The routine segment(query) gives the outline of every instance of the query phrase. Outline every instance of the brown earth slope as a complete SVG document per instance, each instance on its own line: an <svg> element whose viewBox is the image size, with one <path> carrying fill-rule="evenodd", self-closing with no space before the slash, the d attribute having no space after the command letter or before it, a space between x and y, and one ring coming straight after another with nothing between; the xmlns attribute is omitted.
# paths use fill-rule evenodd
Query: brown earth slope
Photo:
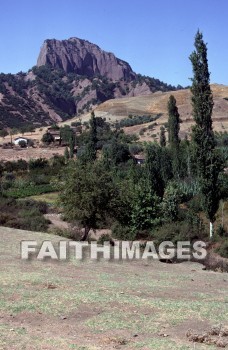
<svg viewBox="0 0 228 350"><path fill-rule="evenodd" d="M192 115L191 97L191 93L189 89L181 90L170 92L160 92L152 93L146 96L142 96L130 97L112 100L108 100L96 108L96 115L104 117L108 120L113 122L120 119L127 118L130 114L135 115L146 115L163 114L157 121L157 124L151 132L150 135L145 134L142 138L144 140L151 137L151 133L155 135L159 134L160 126L165 124L168 118L167 109L167 104L170 94L174 95L177 101L178 108L182 122L181 127L181 137L183 137L191 132L191 127L194 123ZM228 131L228 99L228 86L213 84L212 87L214 101L213 118L214 131ZM124 128L127 133L138 133L146 124Z"/></svg>

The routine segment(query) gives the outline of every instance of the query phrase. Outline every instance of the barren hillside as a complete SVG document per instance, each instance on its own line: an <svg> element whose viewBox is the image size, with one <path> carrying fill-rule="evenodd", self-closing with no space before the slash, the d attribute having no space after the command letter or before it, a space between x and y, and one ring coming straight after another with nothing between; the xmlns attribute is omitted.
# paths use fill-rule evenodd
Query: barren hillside
<svg viewBox="0 0 228 350"><path fill-rule="evenodd" d="M167 104L170 94L173 94L176 98L178 107L182 122L181 127L181 137L183 137L191 131L191 127L193 123L191 101L191 93L189 89L181 90L170 92L160 92L152 93L146 96L139 96L108 100L96 108L96 115L104 117L110 121L114 121L126 118L130 115L146 115L163 114L157 121L157 125L150 132L146 132L142 138L144 140L151 138L151 134L153 135L159 133L160 126L165 124L168 118L167 111ZM214 100L213 118L214 126L214 130L219 131L228 131L228 86L213 84L212 88ZM124 128L127 133L138 133L146 124Z"/></svg>

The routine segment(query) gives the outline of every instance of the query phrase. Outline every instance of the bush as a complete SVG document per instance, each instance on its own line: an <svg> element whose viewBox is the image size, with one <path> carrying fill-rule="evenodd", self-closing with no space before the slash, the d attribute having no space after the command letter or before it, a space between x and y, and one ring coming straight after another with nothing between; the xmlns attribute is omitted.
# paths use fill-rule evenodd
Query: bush
<svg viewBox="0 0 228 350"><path fill-rule="evenodd" d="M21 229L33 231L47 231L50 221L46 219L42 216L37 216L33 217L22 218L22 219L20 222L20 226L19 228Z"/></svg>
<svg viewBox="0 0 228 350"><path fill-rule="evenodd" d="M128 118L123 119L117 122L116 123L115 125L117 129L124 128L122 127L127 127L137 125L139 125L151 122L157 120L161 115L157 114L159 115L150 116L152 115L135 116L131 116Z"/></svg>
<svg viewBox="0 0 228 350"><path fill-rule="evenodd" d="M228 258L228 239L224 239L226 240L222 241L221 246L220 244L219 248L217 248L216 252L220 255L225 258Z"/></svg>
<svg viewBox="0 0 228 350"><path fill-rule="evenodd" d="M36 209L42 214L46 214L48 210L48 204L45 202L41 201L37 201L29 199L27 200L22 200L18 201L18 206L22 209L29 210L31 208Z"/></svg>
<svg viewBox="0 0 228 350"><path fill-rule="evenodd" d="M55 227L56 228L52 228L49 232L52 234L60 236L65 238L74 240L79 241L81 240L82 234L80 230L72 229L63 229Z"/></svg>
<svg viewBox="0 0 228 350"><path fill-rule="evenodd" d="M112 237L108 234L102 234L97 241L98 244L103 245L105 241L106 242L111 242L109 243L114 244Z"/></svg>
<svg viewBox="0 0 228 350"><path fill-rule="evenodd" d="M205 239L207 236L203 225L199 218L196 216L187 218L186 219L185 221L169 223L165 224L155 231L152 232L151 235L153 237L155 244L159 245L161 243L164 241L171 241L175 244L179 241L193 241L196 239Z"/></svg>
<svg viewBox="0 0 228 350"><path fill-rule="evenodd" d="M144 149L142 145L138 144L133 144L129 146L130 153L134 155L139 153L143 152Z"/></svg>
<svg viewBox="0 0 228 350"><path fill-rule="evenodd" d="M216 231L216 235L218 235L220 237L225 237L227 235L226 231L222 225L220 224L217 229Z"/></svg>
<svg viewBox="0 0 228 350"><path fill-rule="evenodd" d="M37 217L38 216L41 214L38 208L29 208L31 209L27 208L29 209L22 209L20 210L18 215L19 217L24 219Z"/></svg>
<svg viewBox="0 0 228 350"><path fill-rule="evenodd" d="M195 213L198 213L202 211L203 210L202 205L202 201L200 195L196 195L198 196L193 197L187 204L190 209Z"/></svg>
<svg viewBox="0 0 228 350"><path fill-rule="evenodd" d="M32 175L31 173L28 179L29 182L35 185L41 185L48 184L50 181L50 176L48 176L44 174L39 174L33 173Z"/></svg>
<svg viewBox="0 0 228 350"><path fill-rule="evenodd" d="M44 185L29 186L25 188L11 188L3 193L8 197L15 198L15 199L28 197L30 196L39 195L45 193L53 192L54 190L53 186L50 184L42 184Z"/></svg>
<svg viewBox="0 0 228 350"><path fill-rule="evenodd" d="M18 143L21 148L26 148L27 146L27 142L23 140L20 140L19 143Z"/></svg>
<svg viewBox="0 0 228 350"><path fill-rule="evenodd" d="M43 214L47 212L47 207L46 203L41 202L37 202L29 200L23 201L21 200L17 202L16 200L2 197L0 201L0 225L20 229L36 231L46 231L50 222L44 218Z"/></svg>
<svg viewBox="0 0 228 350"><path fill-rule="evenodd" d="M47 132L42 136L41 142L42 141L44 143L49 145L49 144L54 142L55 141L54 137L51 133Z"/></svg>
<svg viewBox="0 0 228 350"><path fill-rule="evenodd" d="M41 158L37 159L34 160L32 158L29 162L29 170L38 169L45 169L43 168L48 167L48 163L47 159Z"/></svg>
<svg viewBox="0 0 228 350"><path fill-rule="evenodd" d="M117 239L122 240L134 240L136 236L135 232L131 232L133 231L128 228L130 227L123 226L119 223L117 222L113 224L111 228L112 232L112 236Z"/></svg>
<svg viewBox="0 0 228 350"><path fill-rule="evenodd" d="M2 226L6 226L6 222L7 224L12 218L13 220L13 215L10 213L2 213L1 211L0 216L0 225Z"/></svg>

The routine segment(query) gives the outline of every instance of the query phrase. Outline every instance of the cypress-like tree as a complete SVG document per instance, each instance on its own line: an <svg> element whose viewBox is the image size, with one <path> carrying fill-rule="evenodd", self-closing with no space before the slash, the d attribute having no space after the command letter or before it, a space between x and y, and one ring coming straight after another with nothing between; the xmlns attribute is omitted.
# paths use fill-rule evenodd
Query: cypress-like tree
<svg viewBox="0 0 228 350"><path fill-rule="evenodd" d="M96 154L97 136L97 125L96 118L94 112L92 112L91 115L90 124L90 128L88 141L86 147L85 152L82 158L83 161L85 162L90 161L88 162L92 162L96 160Z"/></svg>
<svg viewBox="0 0 228 350"><path fill-rule="evenodd" d="M160 145L161 147L165 147L166 146L166 142L165 129L163 126L161 126L160 131Z"/></svg>
<svg viewBox="0 0 228 350"><path fill-rule="evenodd" d="M162 160L162 149L159 145L153 144L149 144L146 149L146 155L145 168L144 177L150 191L154 192L157 196L162 197L163 197L165 187L165 183L162 174L163 176L162 165L163 167Z"/></svg>
<svg viewBox="0 0 228 350"><path fill-rule="evenodd" d="M192 95L193 116L196 123L192 131L192 137L194 145L194 158L196 166L197 175L200 183L203 201L203 206L205 209L206 214L210 221L210 238L213 234L213 224L215 220L215 215L219 205L219 192L218 177L222 167L221 157L217 153L215 149L215 140L212 123L213 98L210 86L210 75L208 67L207 52L207 46L204 42L202 33L198 31L195 37L195 49L190 56L190 60L192 64L193 72L192 85L191 89Z"/></svg>
<svg viewBox="0 0 228 350"><path fill-rule="evenodd" d="M176 176L179 176L179 145L180 141L179 137L180 123L180 118L177 106L175 97L171 94L168 101L168 138L169 144L171 151L172 157L173 171Z"/></svg>
<svg viewBox="0 0 228 350"><path fill-rule="evenodd" d="M70 156L69 152L68 147L66 147L64 152L64 156L67 162L69 160Z"/></svg>
<svg viewBox="0 0 228 350"><path fill-rule="evenodd" d="M73 158L74 156L75 139L74 135L72 135L72 137L70 139L69 146L70 150L69 154L70 158Z"/></svg>

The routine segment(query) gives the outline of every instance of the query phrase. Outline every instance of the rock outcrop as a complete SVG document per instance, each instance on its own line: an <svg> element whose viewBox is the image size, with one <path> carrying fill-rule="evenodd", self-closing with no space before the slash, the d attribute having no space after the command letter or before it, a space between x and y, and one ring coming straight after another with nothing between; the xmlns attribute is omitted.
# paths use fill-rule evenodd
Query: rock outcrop
<svg viewBox="0 0 228 350"><path fill-rule="evenodd" d="M128 63L118 58L112 53L106 52L100 49L100 47L85 40L75 38L71 38L67 40L62 40L51 39L45 40L40 52L36 66L49 65L55 68L62 69L67 73L73 72L83 76L92 77L100 75L116 81L123 79L124 80L133 80L136 75L132 70Z"/></svg>

